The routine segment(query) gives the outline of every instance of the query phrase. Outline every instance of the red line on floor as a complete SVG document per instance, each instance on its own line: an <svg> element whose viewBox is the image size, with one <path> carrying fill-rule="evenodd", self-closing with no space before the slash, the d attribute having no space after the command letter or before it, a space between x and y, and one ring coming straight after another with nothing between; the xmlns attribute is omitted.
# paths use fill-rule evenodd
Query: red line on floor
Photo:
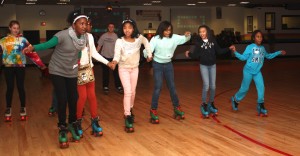
<svg viewBox="0 0 300 156"><path fill-rule="evenodd" d="M245 135L230 127L226 125L222 124L223 123L220 120L213 116L213 120L220 124L221 124L223 125L222 126L236 134L249 141L261 146L265 148L281 154L287 156L291 156L293 155L284 152L275 148L271 147L256 140L252 139L252 138ZM215 98L223 94L232 90L237 89L235 88L231 89L229 89L222 92L216 95Z"/></svg>

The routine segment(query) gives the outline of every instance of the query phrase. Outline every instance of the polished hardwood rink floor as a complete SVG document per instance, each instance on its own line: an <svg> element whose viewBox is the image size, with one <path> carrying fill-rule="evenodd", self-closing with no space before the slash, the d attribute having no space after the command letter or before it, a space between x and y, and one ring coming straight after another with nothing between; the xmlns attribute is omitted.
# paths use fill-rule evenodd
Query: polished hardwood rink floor
<svg viewBox="0 0 300 156"><path fill-rule="evenodd" d="M104 134L101 138L90 135L89 107L86 103L86 111L83 123L84 136L79 143L70 143L69 149L60 149L58 143L57 116L49 117L47 113L51 102L52 85L49 79L40 78L40 71L34 67L27 67L25 84L27 108L29 119L24 122L19 121L19 102L16 86L13 101L13 123L0 122L0 155L23 156L50 155L48 156L69 155L144 155L242 155L300 155L300 132L300 84L299 80L300 74L300 58L279 58L265 61L263 72L265 83L265 105L269 112L269 117L256 117L256 89L253 82L245 99L240 103L238 112L232 112L229 98L239 89L242 79L242 70L245 62L235 60L219 61L217 65L217 87L215 103L219 110L219 114L216 118L202 119L199 108L201 96L202 82L197 62L174 62L176 86L181 105L186 114L186 119L178 121L172 118L173 112L170 97L165 83L160 96L158 112L160 119L160 124L150 124L149 119L149 111L153 88L153 81L152 72L147 63L140 68L134 111L136 118L134 133L125 133L124 128L122 95L117 93L111 80L109 95L104 95L102 91L101 65L95 65L98 106L98 111L101 117L101 124L104 130ZM0 106L1 116L4 116L6 87L3 73L0 77Z"/></svg>

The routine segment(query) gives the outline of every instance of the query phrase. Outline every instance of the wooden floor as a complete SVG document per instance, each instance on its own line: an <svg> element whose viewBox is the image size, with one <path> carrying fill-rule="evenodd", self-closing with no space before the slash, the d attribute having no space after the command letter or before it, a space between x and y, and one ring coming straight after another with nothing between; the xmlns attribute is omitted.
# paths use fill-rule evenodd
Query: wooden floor
<svg viewBox="0 0 300 156"><path fill-rule="evenodd" d="M215 102L220 111L218 118L201 119L199 107L201 96L202 81L200 77L198 62L174 62L176 86L181 105L186 114L186 120L179 121L172 118L173 112L167 87L163 86L160 98L158 111L161 123L156 125L149 123L149 111L153 86L152 72L147 64L141 67L134 110L136 116L135 133L128 134L124 130L122 95L118 94L114 89L113 82L110 86L111 90L109 95L103 95L101 88L101 65L95 65L96 81L96 90L99 106L98 111L101 117L101 124L104 130L104 136L96 138L90 134L89 108L86 104L86 115L83 123L84 137L79 143L70 143L70 148L61 150L58 145L57 117L48 117L47 112L51 102L51 96L52 86L50 80L41 78L38 69L34 67L27 67L26 72L26 98L29 120L25 122L19 121L19 102L17 92L15 88L13 103L13 123L0 122L0 155L14 156L21 155L27 156L46 155L54 156L63 155L156 155L272 155L300 155L300 84L299 80L300 74L300 58L280 58L265 62L263 72L265 83L265 105L269 112L269 117L256 117L256 90L253 82L247 97L240 103L238 112L232 112L229 99L239 88L242 78L242 71L244 63L236 60L224 61L219 61L217 65L217 93ZM5 106L5 97L6 85L2 74L0 78L0 106L1 116L3 115Z"/></svg>

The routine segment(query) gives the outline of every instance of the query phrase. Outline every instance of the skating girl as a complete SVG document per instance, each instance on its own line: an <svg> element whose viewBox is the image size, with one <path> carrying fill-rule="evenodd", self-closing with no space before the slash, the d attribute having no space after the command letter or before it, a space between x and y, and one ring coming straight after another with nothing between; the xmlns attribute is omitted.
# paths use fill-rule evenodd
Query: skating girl
<svg viewBox="0 0 300 156"><path fill-rule="evenodd" d="M95 91L95 82L94 80L90 81L91 82L80 84L80 82L77 86L78 94L79 96L77 104L77 120L79 124L79 133L81 137L83 134L82 128L81 126L82 118L82 114L87 98L90 106L91 118L91 123L92 133L96 136L102 136L103 132L102 133L102 129L98 123L99 119L97 111L97 101ZM81 52L81 56L79 65L79 69L86 68L89 66L93 68L92 57L102 63L108 66L111 66L112 64L98 53L95 47L94 43L94 39L92 35L93 34L87 33L88 37L88 45ZM87 32L91 32L92 24L90 19L89 18L87 25ZM80 79L80 77L77 78Z"/></svg>
<svg viewBox="0 0 300 156"><path fill-rule="evenodd" d="M20 33L20 25L18 21L14 20L9 23L10 34L0 40L0 53L2 53L2 59L4 67L4 73L7 87L6 96L6 100L5 121L11 121L11 108L14 86L14 81L16 77L18 91L20 100L21 106L20 112L21 120L26 120L26 116L27 114L25 106L26 101L24 85L25 75L26 55L38 66L42 69L46 69L46 67L36 53L37 52L24 53L22 52L29 43L26 38L22 37Z"/></svg>
<svg viewBox="0 0 300 156"><path fill-rule="evenodd" d="M172 59L174 52L177 46L186 42L191 39L190 32L186 32L185 35L181 36L173 33L173 27L170 22L166 21L162 21L159 25L155 36L151 39L150 44L151 47L155 53L153 60L154 84L154 90L153 92L150 113L152 123L159 123L159 119L157 114L158 102L159 97L163 81L163 77L165 77L170 94L172 101L174 109L174 117L176 118L178 117L182 119L184 118L184 113L181 109L175 87L174 78L174 72L173 68Z"/></svg>
<svg viewBox="0 0 300 156"><path fill-rule="evenodd" d="M205 25L203 25L198 28L199 36L201 37L197 37L195 41L195 47L193 51L191 52L188 51L185 53L186 57L190 57L194 59L199 59L200 63L200 70L203 82L202 97L202 103L200 107L201 112L204 118L206 118L209 116L210 112L216 115L218 111L214 104L215 93L216 85L216 57L217 53L221 54L223 53L230 52L229 48L225 48L221 49L216 41L212 35L211 31L209 27ZM207 93L209 89L210 91L210 97L208 103L207 100ZM229 47L232 48L233 46Z"/></svg>
<svg viewBox="0 0 300 156"><path fill-rule="evenodd" d="M138 68L140 57L140 52L141 44L143 44L148 54L148 62L152 57L152 52L150 48L148 40L144 36L140 34L134 21L130 19L127 19L122 22L121 28L119 30L118 35L119 39L117 39L115 47L115 53L113 63L119 63L119 74L124 90L124 109L125 127L127 132L134 132L133 123L134 117L132 113L136 91L136 87L138 78L138 74L139 70Z"/></svg>
<svg viewBox="0 0 300 156"><path fill-rule="evenodd" d="M239 102L245 97L249 89L250 84L252 80L254 80L256 87L258 96L257 103L257 107L258 115L267 116L267 111L264 106L264 89L265 91L263 77L261 71L264 62L264 58L271 59L279 55L284 55L287 53L283 50L272 53L267 53L263 45L262 44L263 39L263 35L261 31L259 30L255 30L250 38L255 42L251 44L246 47L246 49L243 54L238 53L234 47L232 50L234 53L235 57L242 61L246 61L246 63L243 70L243 78L241 86L238 92L231 98L233 110L237 111Z"/></svg>
<svg viewBox="0 0 300 156"><path fill-rule="evenodd" d="M58 104L57 108L58 110L58 115L59 121L58 123L60 148L68 148L68 143L67 132L70 131L72 135L72 139L77 142L81 139L78 133L78 125L76 121L76 112L78 95L77 88L78 61L78 54L86 45L88 41L87 40L86 30L88 17L77 12L72 12L68 18L68 22L72 25L67 29L59 32L55 34L53 38L48 41L44 43L28 47L28 51L37 50L35 51L44 50L55 46L55 48L49 64L49 71L57 98ZM68 104L69 114L68 120L69 125L66 124L66 110Z"/></svg>

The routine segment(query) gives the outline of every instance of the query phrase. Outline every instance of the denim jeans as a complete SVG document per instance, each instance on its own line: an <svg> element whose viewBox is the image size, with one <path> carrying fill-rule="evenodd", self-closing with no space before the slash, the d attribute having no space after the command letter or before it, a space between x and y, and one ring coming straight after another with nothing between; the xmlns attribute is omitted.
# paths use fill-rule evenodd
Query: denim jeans
<svg viewBox="0 0 300 156"><path fill-rule="evenodd" d="M210 97L208 102L214 102L215 93L216 85L216 64L210 66L202 65L200 63L200 70L203 82L202 95L202 102L205 103L206 103L207 95L208 90L210 90Z"/></svg>
<svg viewBox="0 0 300 156"><path fill-rule="evenodd" d="M162 86L163 80L163 78L165 78L169 92L171 97L172 103L174 107L179 106L179 102L175 87L174 78L174 71L172 62L166 63L160 63L153 61L153 65L154 81L154 91L153 91L151 107L153 109L157 109L158 105L158 101L160 94Z"/></svg>

